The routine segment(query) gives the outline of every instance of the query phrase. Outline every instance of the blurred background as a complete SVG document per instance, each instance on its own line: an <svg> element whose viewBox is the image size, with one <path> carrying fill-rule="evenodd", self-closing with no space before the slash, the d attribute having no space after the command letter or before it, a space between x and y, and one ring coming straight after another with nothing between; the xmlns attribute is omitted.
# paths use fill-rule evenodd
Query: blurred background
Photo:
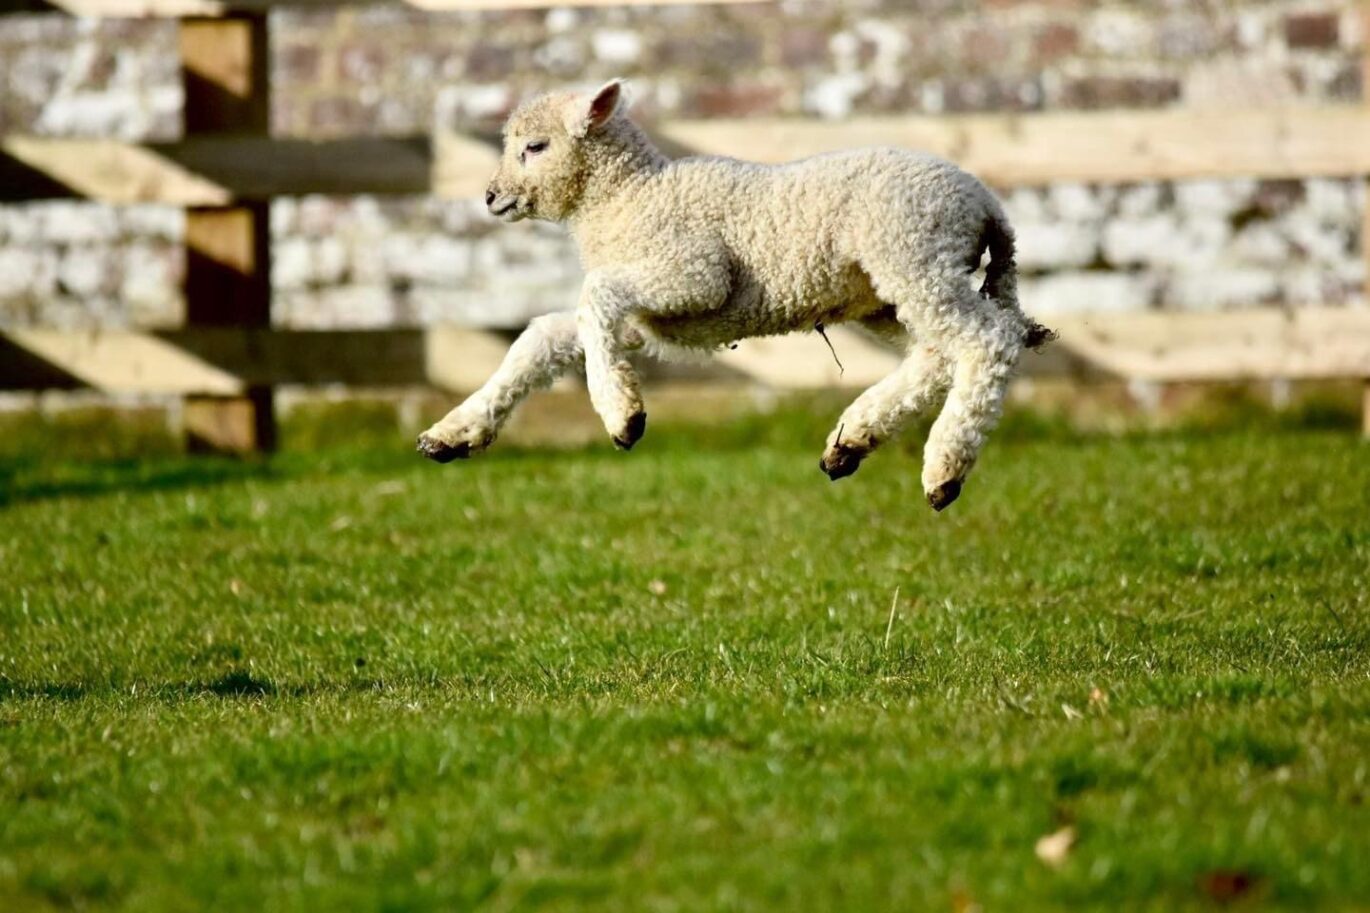
<svg viewBox="0 0 1370 913"><path fill-rule="evenodd" d="M241 2L234 16L181 20L210 8L190 0L21 0L5 4L0 33L0 410L11 423L117 406L217 449L258 449L276 444L274 423L317 397L396 404L395 423L416 428L449 401L494 367L504 341L533 315L572 307L580 274L572 243L556 225L496 225L479 202L501 120L522 97L547 89L623 76L631 80L635 114L677 152L696 150L778 160L869 140L920 146L949 155L996 184L1018 229L1024 306L1064 332L1053 358L1030 366L1017 395L1099 420L1155 420L1170 402L1191 403L1195 379L1287 408L1312 381L1355 424L1367 358L1365 219L1365 19L1350 0L1152 2L896 0L533 6L522 0L438 0L423 5ZM723 367L665 371L658 382L723 382L752 407L780 391L866 384L892 365L849 338L841 375L817 338L743 350ZM351 338L262 333L268 327L284 331L373 330ZM473 331L433 340L439 325Z"/></svg>

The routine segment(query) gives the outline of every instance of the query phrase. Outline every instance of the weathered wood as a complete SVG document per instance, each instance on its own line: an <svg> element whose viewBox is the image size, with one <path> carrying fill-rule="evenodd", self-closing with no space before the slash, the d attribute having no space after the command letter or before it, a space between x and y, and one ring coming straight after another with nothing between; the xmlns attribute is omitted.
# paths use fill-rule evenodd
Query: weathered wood
<svg viewBox="0 0 1370 913"><path fill-rule="evenodd" d="M1370 438L1370 379L1364 382L1363 396L1362 415L1363 422L1362 427L1362 432L1365 437Z"/></svg>
<svg viewBox="0 0 1370 913"><path fill-rule="evenodd" d="M173 393L189 395L234 396L244 393L245 385L238 377L186 351L176 343L145 332L122 330L76 331L44 329L11 329L0 333L6 344L38 360L48 370L35 376L5 378L8 389L46 388L52 386L87 386L109 393Z"/></svg>
<svg viewBox="0 0 1370 913"><path fill-rule="evenodd" d="M218 18L182 20L179 35L185 102L185 131L187 136L250 135L265 137L269 130L269 69L268 29L265 13ZM229 206L190 208L186 217L186 323L188 327L207 326L267 327L270 323L270 234L269 203L258 201ZM190 449L244 452L274 450L276 435L273 397L269 387L248 385L237 397L189 397L182 413Z"/></svg>
<svg viewBox="0 0 1370 913"><path fill-rule="evenodd" d="M0 389L38 389L86 386L113 394L170 394L191 397L243 397L251 390L286 385L313 386L339 384L357 387L430 386L466 393L477 388L497 369L509 345L501 333L455 327L342 331L308 331L232 326L190 326L175 329L74 331L43 329L0 330Z"/></svg>
<svg viewBox="0 0 1370 913"><path fill-rule="evenodd" d="M862 119L849 122L749 121L665 122L652 129L672 151L725 155L774 162L863 145L896 145L945 155L995 185L1035 185L1057 180L1120 181L1226 176L1296 177L1370 174L1370 108L1345 106L1265 112L1198 113L1185 111ZM279 195L315 193L433 193L449 197L480 197L499 158L495 138L446 133L432 138L362 138L327 141L281 140L249 135L190 136L180 142L139 144L116 141L11 136L0 141L0 201L75 195L115 203L156 202L190 206L216 206Z"/></svg>
<svg viewBox="0 0 1370 913"><path fill-rule="evenodd" d="M495 371L508 348L508 337L500 333L456 327L343 331L292 331L267 328L201 326L155 331L0 330L0 356L8 352L30 356L39 374L15 376L16 358L5 357L0 386L22 389L83 384L112 393L149 393L235 395L249 389L279 385L346 384L356 386L428 385L456 391L473 391ZM1041 354L1028 353L1022 365L1025 374L1042 377L1116 377L1164 382L1370 378L1370 310L1310 308L1289 312L1265 308L1227 313L1044 317L1062 336ZM812 332L743 341L736 350L722 352L715 361L719 376L747 377L777 389L871 385L895 367L899 355L851 329L838 326L826 330L846 371L839 370L824 340Z"/></svg>
<svg viewBox="0 0 1370 913"><path fill-rule="evenodd" d="M138 144L121 141L13 136L0 139L0 202L77 196L116 204L157 203L186 206L222 206L238 200L266 199L280 195L327 194L425 194L434 187L430 142L425 138L361 138L318 141L232 135L191 137L177 142ZM449 172L473 174L476 182L487 180L495 157L493 151L483 158L452 154L445 164ZM476 184L455 185L458 195L471 195ZM468 140L473 154L481 148L479 140Z"/></svg>
<svg viewBox="0 0 1370 913"><path fill-rule="evenodd" d="M825 330L832 349L817 332L803 332L780 336L741 340L734 349L721 351L716 359L721 366L766 386L778 389L798 389L842 386L849 387L867 387L889 373L899 364L900 356L895 352L846 327L834 326Z"/></svg>
<svg viewBox="0 0 1370 913"><path fill-rule="evenodd" d="M1364 196L1361 233L1362 258L1365 270L1365 279L1363 289L1366 298L1370 301L1370 181L1363 181ZM1362 102L1370 112L1370 93L1364 87L1370 87L1370 43L1362 40L1361 67ZM1365 437L1370 438L1370 369L1363 374L1366 379L1363 397L1362 415L1363 423L1362 431ZM1362 37L1370 33L1370 0L1360 0L1358 10Z"/></svg>
<svg viewBox="0 0 1370 913"><path fill-rule="evenodd" d="M481 198L498 162L499 152L496 139L447 133L436 136L434 140L435 163L433 169L432 193L451 198Z"/></svg>
<svg viewBox="0 0 1370 913"><path fill-rule="evenodd" d="M1125 378L1163 382L1300 379L1344 379L1370 376L1370 311L1341 308L1303 308L1286 311L1272 307L1221 313L1186 314L1164 313L1048 317L1044 319L1061 333L1056 345L1107 371Z"/></svg>
<svg viewBox="0 0 1370 913"><path fill-rule="evenodd" d="M1029 185L1066 180L1099 182L1234 176L1303 177L1370 173L1370 110L1357 106L1220 112L1178 110L1083 113L855 118L836 123L791 119L712 120L661 124L656 131L670 143L699 152L777 163L826 152L865 146L899 146L944 155L994 185Z"/></svg>
<svg viewBox="0 0 1370 913"><path fill-rule="evenodd" d="M265 12L274 8L305 8L320 9L372 3L376 0L6 0L0 7L0 14L20 12L64 12L76 16L115 18L218 16L234 12ZM768 3L772 0L391 0L419 9L431 11L470 11L512 9L547 8L555 6L582 7L680 4L711 5L747 3Z"/></svg>

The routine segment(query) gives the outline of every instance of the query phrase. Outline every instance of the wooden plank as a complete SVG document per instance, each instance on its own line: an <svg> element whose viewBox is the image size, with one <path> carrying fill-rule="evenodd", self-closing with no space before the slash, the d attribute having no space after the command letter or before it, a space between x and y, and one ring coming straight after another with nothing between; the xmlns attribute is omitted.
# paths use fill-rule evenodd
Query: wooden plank
<svg viewBox="0 0 1370 913"><path fill-rule="evenodd" d="M117 330L85 331L22 329L0 331L0 353L6 357L0 372L0 389L21 389L86 386L110 393L172 394L188 396L242 397L251 389L288 385L315 386L341 384L355 387L430 386L466 393L478 388L497 369L510 345L501 333L450 326L354 331L308 331L232 326L191 326L164 330Z"/></svg>
<svg viewBox="0 0 1370 913"><path fill-rule="evenodd" d="M722 351L715 359L721 366L774 389L798 389L836 387L867 387L890 373L901 361L899 354L846 327L834 326L825 330L832 347L831 351L818 332L801 332L780 336L741 340L734 349Z"/></svg>
<svg viewBox="0 0 1370 913"><path fill-rule="evenodd" d="M272 9L289 8L322 9L373 3L377 0L8 0L0 9L0 13L63 12L74 16L116 18L219 16L235 12L266 12ZM672 4L709 5L768 3L772 0L391 0L424 11L445 12L548 8L556 6L570 7L647 6Z"/></svg>
<svg viewBox="0 0 1370 913"><path fill-rule="evenodd" d="M41 329L10 329L0 333L6 342L34 356L79 384L110 393L176 393L188 395L233 396L243 393L245 386L238 378L169 342L148 333L126 330L74 331ZM34 379L43 389L51 385L51 377L39 377ZM26 387L15 378L11 388Z"/></svg>
<svg viewBox="0 0 1370 913"><path fill-rule="evenodd" d="M438 326L430 329L425 338L424 370L429 383L445 389L461 391L473 391L482 385L499 367L510 344L502 337L495 333L452 326Z"/></svg>
<svg viewBox="0 0 1370 913"><path fill-rule="evenodd" d="M438 134L434 141L435 164L434 162L432 192L437 195L452 198L482 198L499 160L498 140L452 133Z"/></svg>
<svg viewBox="0 0 1370 913"><path fill-rule="evenodd" d="M1043 317L1061 334L1056 345L1120 377L1161 382L1298 379L1340 379L1370 377L1370 310L1335 308L1304 308L1287 311L1272 307L1222 313L1152 313L1119 315Z"/></svg>
<svg viewBox="0 0 1370 913"><path fill-rule="evenodd" d="M269 131L269 32L265 13L182 20L179 29L182 81L185 93L184 124L186 136L250 135L265 138ZM271 318L270 243L269 203L254 200L231 206L194 207L186 210L186 326L269 327ZM189 450L238 452L270 451L277 441L273 394L268 386L247 385L238 397L188 397L182 412Z"/></svg>
<svg viewBox="0 0 1370 913"><path fill-rule="evenodd" d="M143 331L0 330L0 351L31 354L46 370L26 382L0 370L0 385L24 389L43 388L64 377L110 392L233 395L256 386L346 384L356 386L430 385L465 392L480 386L498 367L509 345L504 334L451 326L357 331L301 331L225 326ZM1059 316L1044 318L1062 337L1042 353L1025 356L1024 372L1036 376L1081 376L1082 364L1093 364L1109 376L1166 382L1290 379L1344 379L1370 376L1370 309L1308 308L1290 312L1264 308L1226 313ZM895 368L899 354L850 329L838 326L826 330L846 370L841 373L822 338L811 332L743 341L736 350L722 352L713 364L734 377L741 375L779 389L870 385Z"/></svg>
<svg viewBox="0 0 1370 913"><path fill-rule="evenodd" d="M1357 12L1361 31L1361 95L1363 107L1370 112L1370 64L1370 40L1365 39L1370 33L1370 0L1359 0ZM1370 181L1363 180L1363 207L1361 233L1361 254L1365 272L1363 291L1365 299L1370 302ZM1370 369L1364 375L1365 381L1362 410L1362 430L1365 437L1370 438Z"/></svg>
<svg viewBox="0 0 1370 913"><path fill-rule="evenodd" d="M421 385L426 382L424 355L424 331L415 329L360 331L296 331L261 328L193 327L157 333L161 338L237 376L246 384L258 386L344 384L351 386Z"/></svg>
<svg viewBox="0 0 1370 913"><path fill-rule="evenodd" d="M858 118L831 123L794 119L681 121L659 125L654 132L671 144L701 153L778 163L823 153L864 146L895 146L926 151L951 159L988 182L1001 186L1042 184L1053 181L1121 181L1245 176L1276 177L1336 176L1370 173L1370 110L1359 106L1324 107L1222 112L1178 110L1035 114Z"/></svg>
<svg viewBox="0 0 1370 913"><path fill-rule="evenodd" d="M231 135L190 137L178 142L141 144L118 141L11 136L0 140L0 202L60 197L82 197L116 204L157 203L186 206L215 206L282 195L325 194L426 194L433 187L432 156L427 138L363 138L317 141ZM482 188L493 169L494 149L480 157L481 141L468 138L468 154L455 151L445 163L457 195L472 195L477 182ZM461 173L471 174L475 183L459 185Z"/></svg>
<svg viewBox="0 0 1370 913"><path fill-rule="evenodd" d="M1237 176L1290 177L1370 174L1370 108L1339 106L1268 112L1197 113L1184 111L873 119L836 123L801 121L752 121L666 122L652 130L674 151L716 154L773 162L864 145L896 145L943 154L998 186L1039 184L1056 180L1111 181ZM315 141L236 135L193 136L179 142L152 144L13 136L0 140L0 201L76 195L114 203L157 202L189 206L214 206L287 194L432 193L449 197L480 197L498 161L494 138L445 133L430 141L420 138L363 138Z"/></svg>

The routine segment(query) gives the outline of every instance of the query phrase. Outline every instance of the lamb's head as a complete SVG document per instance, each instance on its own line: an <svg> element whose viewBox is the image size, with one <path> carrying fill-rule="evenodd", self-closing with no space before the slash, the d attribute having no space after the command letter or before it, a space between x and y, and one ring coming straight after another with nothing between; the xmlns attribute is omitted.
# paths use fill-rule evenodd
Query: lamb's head
<svg viewBox="0 0 1370 913"><path fill-rule="evenodd" d="M636 166L643 150L649 152L648 159L658 155L635 126L622 116L623 82L615 79L591 93L548 93L524 103L509 118L503 130L504 146L500 164L487 189L485 200L490 213L508 223L527 218L561 221L571 217L581 205L590 187L616 180Z"/></svg>

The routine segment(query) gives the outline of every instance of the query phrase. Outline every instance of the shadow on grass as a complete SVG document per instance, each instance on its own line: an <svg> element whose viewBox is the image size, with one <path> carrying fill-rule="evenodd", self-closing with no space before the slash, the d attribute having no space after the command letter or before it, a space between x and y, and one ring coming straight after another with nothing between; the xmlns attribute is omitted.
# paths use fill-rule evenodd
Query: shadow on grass
<svg viewBox="0 0 1370 913"><path fill-rule="evenodd" d="M212 679L151 684L137 683L137 693L149 698L173 701L208 696L230 699L243 698L281 697L297 698L329 693L358 693L385 690L386 682L371 678L280 686L269 679L257 676L245 670L232 670ZM73 702L89 699L99 700L132 693L135 683L88 682L13 681L0 676L0 700L51 700Z"/></svg>
<svg viewBox="0 0 1370 913"><path fill-rule="evenodd" d="M155 492L205 487L250 479L278 478L285 473L271 461L206 458L189 459L161 458L150 460L128 459L82 463L74 462L49 462L30 457L0 461L0 508L24 502L64 497L94 497L118 491L131 492Z"/></svg>

